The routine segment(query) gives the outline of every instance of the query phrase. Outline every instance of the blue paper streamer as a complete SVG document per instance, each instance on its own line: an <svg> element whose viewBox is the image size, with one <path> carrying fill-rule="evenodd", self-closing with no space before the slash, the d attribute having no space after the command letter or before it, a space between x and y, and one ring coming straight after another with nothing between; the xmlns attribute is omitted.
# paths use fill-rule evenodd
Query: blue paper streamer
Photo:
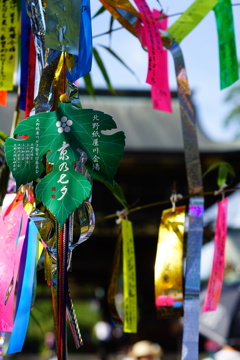
<svg viewBox="0 0 240 360"><path fill-rule="evenodd" d="M183 342L182 351L182 360L198 360L199 356L199 314L200 302L199 304L200 281L200 265L203 229L203 223L204 201L203 197L190 198L189 209L189 225L187 243L186 273L185 276L185 289L184 312Z"/></svg>
<svg viewBox="0 0 240 360"><path fill-rule="evenodd" d="M25 240L27 243L27 249L26 260L23 278L22 283L21 293L19 299L18 306L16 312L13 329L8 347L7 354L17 353L21 351L26 336L31 308L33 287L35 268L36 270L36 254L37 238L38 230L33 221L29 221L26 235Z"/></svg>
<svg viewBox="0 0 240 360"><path fill-rule="evenodd" d="M197 195L203 191L201 168L197 138L195 112L191 100L191 93L188 82L183 56L179 44L175 41L171 41L171 44L167 47L172 54L174 61L177 83L178 95L180 103L180 108L184 147L184 151L187 174L189 192L193 197L190 198L189 211L189 224L187 244L186 259L185 289L184 310L184 323L182 353L182 360L198 360L199 356L198 354L199 348L198 344L199 340L199 302L200 280L200 267L201 251L203 231L203 220L204 202L203 197ZM169 38L170 36L166 33Z"/></svg>
<svg viewBox="0 0 240 360"><path fill-rule="evenodd" d="M80 50L78 56L74 56L74 60L75 64L72 69L67 71L67 78L70 82L74 82L91 71L92 63L92 36L91 19L90 0L82 0L81 22L80 23L80 47L79 45Z"/></svg>
<svg viewBox="0 0 240 360"><path fill-rule="evenodd" d="M28 81L28 68L29 56L30 38L31 26L29 17L27 14L26 9L26 5L25 0L22 0L21 7L21 67L20 88L20 96L19 105L21 110L25 110L26 108L27 87Z"/></svg>

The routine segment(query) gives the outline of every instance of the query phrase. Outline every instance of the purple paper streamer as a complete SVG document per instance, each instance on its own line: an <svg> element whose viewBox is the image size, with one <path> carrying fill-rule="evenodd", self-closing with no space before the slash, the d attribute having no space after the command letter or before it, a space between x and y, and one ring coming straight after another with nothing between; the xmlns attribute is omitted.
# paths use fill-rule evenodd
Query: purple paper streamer
<svg viewBox="0 0 240 360"><path fill-rule="evenodd" d="M31 26L29 17L27 14L26 9L26 5L25 0L22 0L21 13L21 65L20 90L20 94L19 105L21 110L25 110L26 108L27 87L28 73L29 52L30 44L30 38Z"/></svg>

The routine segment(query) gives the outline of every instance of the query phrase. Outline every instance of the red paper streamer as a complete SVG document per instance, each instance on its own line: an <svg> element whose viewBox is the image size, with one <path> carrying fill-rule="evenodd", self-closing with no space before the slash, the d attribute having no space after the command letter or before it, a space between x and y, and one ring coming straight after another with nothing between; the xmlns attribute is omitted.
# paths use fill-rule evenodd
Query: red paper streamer
<svg viewBox="0 0 240 360"><path fill-rule="evenodd" d="M136 27L136 31L143 46L148 47L148 72L146 82L152 86L151 92L153 108L167 112L172 112L171 103L171 96L169 88L168 79L167 52L163 47L159 29L165 30L167 27L167 16L156 10L151 12L145 0L134 0L139 10L144 27L137 23Z"/></svg>
<svg viewBox="0 0 240 360"><path fill-rule="evenodd" d="M202 311L203 312L213 311L216 310L220 299L222 288L224 273L224 263L225 249L227 229L227 209L228 199L227 197L218 203L218 213L215 232L214 241L215 245L214 250L214 255L212 269L207 289L207 291Z"/></svg>
<svg viewBox="0 0 240 360"><path fill-rule="evenodd" d="M0 105L5 106L7 105L7 92L6 90L2 90L1 92L0 90Z"/></svg>

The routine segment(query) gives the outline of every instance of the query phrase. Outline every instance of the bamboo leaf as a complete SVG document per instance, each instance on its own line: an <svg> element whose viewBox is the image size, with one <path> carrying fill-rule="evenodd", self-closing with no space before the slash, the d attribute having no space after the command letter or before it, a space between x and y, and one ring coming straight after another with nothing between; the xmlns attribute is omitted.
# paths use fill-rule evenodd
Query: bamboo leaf
<svg viewBox="0 0 240 360"><path fill-rule="evenodd" d="M93 97L95 97L95 91L92 81L90 73L89 73L85 75L84 74L83 78L85 85L85 87L89 94Z"/></svg>
<svg viewBox="0 0 240 360"><path fill-rule="evenodd" d="M113 16L111 16L110 19L109 34L109 45L110 45L112 37L113 26L114 20Z"/></svg>
<svg viewBox="0 0 240 360"><path fill-rule="evenodd" d="M216 169L218 169L217 181L217 185L220 187L222 185L227 182L227 178L229 175L233 177L235 176L235 172L232 166L227 162L223 162L219 161L221 162L216 162L210 166L209 167L206 171L203 176L204 176Z"/></svg>
<svg viewBox="0 0 240 360"><path fill-rule="evenodd" d="M104 12L106 9L104 6L101 6L100 8L95 14L92 18L93 20L95 18Z"/></svg>
<svg viewBox="0 0 240 360"><path fill-rule="evenodd" d="M98 52L94 46L93 50L93 54L96 61L99 67L106 82L109 90L111 93L115 94L115 91L112 86L107 72L102 60Z"/></svg>
<svg viewBox="0 0 240 360"><path fill-rule="evenodd" d="M112 193L118 201L122 204L125 209L128 209L128 204L125 197L121 186L115 181L113 182L113 186L111 183L103 181L106 186Z"/></svg>

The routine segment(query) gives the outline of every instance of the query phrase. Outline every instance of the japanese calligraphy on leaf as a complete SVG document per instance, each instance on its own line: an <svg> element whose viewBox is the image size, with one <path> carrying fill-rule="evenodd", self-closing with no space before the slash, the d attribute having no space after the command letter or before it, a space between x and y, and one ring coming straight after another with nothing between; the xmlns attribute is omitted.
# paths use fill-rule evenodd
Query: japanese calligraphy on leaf
<svg viewBox="0 0 240 360"><path fill-rule="evenodd" d="M73 109L69 103L60 103L58 108L55 112L41 113L30 117L20 123L15 130L14 134L21 135L29 135L24 139L16 139L8 138L5 145L6 159L18 186L25 184L40 177L44 169L42 162L43 155L47 154L47 160L53 164L53 170L38 183L36 190L37 197L55 216L60 224L64 223L68 216L90 195L91 187L90 182L81 174L74 170L74 162L79 160L81 150L87 154L86 168L94 178L112 184L114 175L122 156L125 140L124 132L116 132L110 135L106 135L102 131L116 129L116 125L112 117L102 112L89 109Z"/></svg>

